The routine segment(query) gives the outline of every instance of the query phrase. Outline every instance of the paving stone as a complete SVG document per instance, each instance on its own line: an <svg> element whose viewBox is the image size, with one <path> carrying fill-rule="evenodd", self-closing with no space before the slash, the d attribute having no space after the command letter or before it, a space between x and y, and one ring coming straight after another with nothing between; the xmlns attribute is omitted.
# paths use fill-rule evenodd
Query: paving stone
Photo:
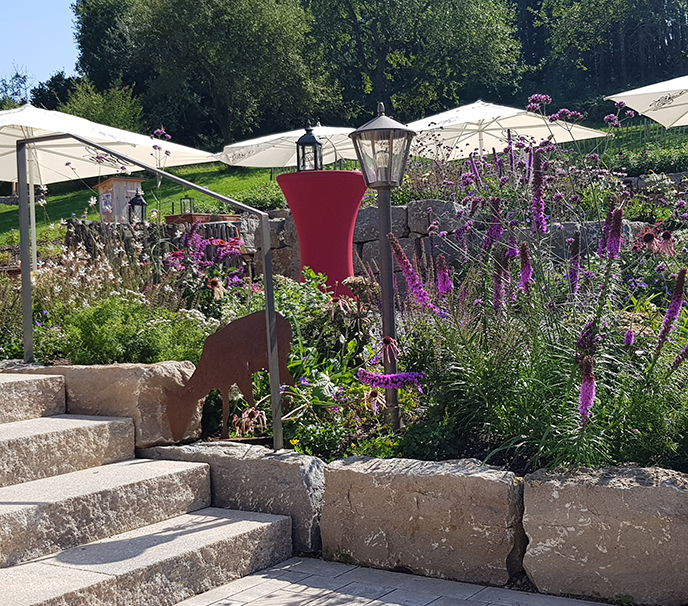
<svg viewBox="0 0 688 606"><path fill-rule="evenodd" d="M34 368L34 376L28 377L16 368L9 372L0 370L0 392L2 396L2 406L0 406L0 423L7 423L47 416L62 414L66 412L64 379L60 377L46 376L51 373L40 374L41 368Z"/></svg>
<svg viewBox="0 0 688 606"><path fill-rule="evenodd" d="M124 530L140 527L207 506L210 502L208 468L204 464L167 461L150 461L137 459L93 468L7 487L0 489L0 566L9 566L108 536Z"/></svg>
<svg viewBox="0 0 688 606"><path fill-rule="evenodd" d="M21 606L136 606L170 606L183 600L288 557L291 553L290 520L285 517L208 508L82 546L43 560L0 571L0 586L10 595L22 588L16 586L24 579L41 575L44 570L53 569L66 580L52 593L67 595L74 592L68 581L74 576L79 582L79 596L56 602L43 600L44 588L24 587L25 599ZM16 578L16 569L23 569L23 578Z"/></svg>
<svg viewBox="0 0 688 606"><path fill-rule="evenodd" d="M134 427L131 419L121 418L87 417L74 415L60 415L0 424L0 487L6 486L71 472L132 458L134 454Z"/></svg>

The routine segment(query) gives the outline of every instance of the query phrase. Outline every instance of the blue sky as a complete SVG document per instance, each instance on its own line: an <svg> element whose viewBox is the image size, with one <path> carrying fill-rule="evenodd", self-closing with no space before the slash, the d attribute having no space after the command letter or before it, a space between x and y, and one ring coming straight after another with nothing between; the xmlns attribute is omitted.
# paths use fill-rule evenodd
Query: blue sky
<svg viewBox="0 0 688 606"><path fill-rule="evenodd" d="M2 28L0 36L0 78L8 79L15 72L15 67L28 75L30 87L46 80L56 72L63 69L67 75L74 75L77 56L77 48L74 40L73 13L70 7L74 0L0 0Z"/></svg>

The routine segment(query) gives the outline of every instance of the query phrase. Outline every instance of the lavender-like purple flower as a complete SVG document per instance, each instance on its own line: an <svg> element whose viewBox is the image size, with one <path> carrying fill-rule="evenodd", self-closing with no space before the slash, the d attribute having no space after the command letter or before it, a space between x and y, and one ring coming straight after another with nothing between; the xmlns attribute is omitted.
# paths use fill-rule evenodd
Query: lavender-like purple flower
<svg viewBox="0 0 688 606"><path fill-rule="evenodd" d="M611 222L606 248L608 258L618 258L621 249L623 217L623 209L620 207L616 207L612 213Z"/></svg>
<svg viewBox="0 0 688 606"><path fill-rule="evenodd" d="M483 183L481 178L476 164L475 159L472 155L470 158L471 169L476 181L476 182L480 189L483 189Z"/></svg>
<svg viewBox="0 0 688 606"><path fill-rule="evenodd" d="M634 345L635 343L635 334L633 330L629 330L625 333L624 338L624 344L626 347L630 347Z"/></svg>
<svg viewBox="0 0 688 606"><path fill-rule="evenodd" d="M532 280L533 269L529 254L528 244L524 241L520 243L519 250L520 263L521 267L520 272L520 281L521 287L526 295L528 292L529 286Z"/></svg>
<svg viewBox="0 0 688 606"><path fill-rule="evenodd" d="M490 197L491 216L490 225L483 240L482 250L486 250L494 242L498 241L503 234L504 230L501 219L501 205L502 199L494 196Z"/></svg>
<svg viewBox="0 0 688 606"><path fill-rule="evenodd" d="M597 348L597 345L601 338L598 333L598 328L594 321L590 321L585 324L576 343L577 355L579 360L585 357L594 355Z"/></svg>
<svg viewBox="0 0 688 606"><path fill-rule="evenodd" d="M552 99L549 95L543 94L534 94L529 97L528 103L534 103L543 104L547 105L552 103Z"/></svg>
<svg viewBox="0 0 688 606"><path fill-rule="evenodd" d="M589 421L591 414L591 409L595 399L596 391L595 375L593 371L594 365L594 360L590 355L584 357L580 365L582 376L578 407L581 418L581 424L584 425Z"/></svg>
<svg viewBox="0 0 688 606"><path fill-rule="evenodd" d="M545 234L547 227L545 216L544 189L541 153L541 150L536 150L533 155L533 170L532 189L533 193L532 202L533 222L535 230Z"/></svg>
<svg viewBox="0 0 688 606"><path fill-rule="evenodd" d="M505 284L509 276L509 262L505 254L505 247L502 246L497 249L494 254L493 283L493 307L496 313L504 309L505 301L504 294Z"/></svg>
<svg viewBox="0 0 688 606"><path fill-rule="evenodd" d="M681 351L675 358L671 366L671 371L675 371L683 361L685 361L688 357L688 342Z"/></svg>
<svg viewBox="0 0 688 606"><path fill-rule="evenodd" d="M667 309L663 324L659 334L657 344L655 348L655 356L657 356L668 339L669 334L672 332L675 323L680 313L683 303L687 268L681 268L678 273L675 283L671 301Z"/></svg>
<svg viewBox="0 0 688 606"><path fill-rule="evenodd" d="M579 286L580 263L581 259L580 254L580 239L581 235L580 231L576 231L571 246L568 274L568 280L570 285L571 291L574 295L578 292Z"/></svg>
<svg viewBox="0 0 688 606"><path fill-rule="evenodd" d="M424 377L424 373L410 372L403 372L391 374L377 374L369 372L361 368L357 374L358 379L366 385L379 389L399 389L411 385L418 387L420 380Z"/></svg>
<svg viewBox="0 0 688 606"><path fill-rule="evenodd" d="M391 232L387 237L391 247L392 253L398 264L406 280L409 291L420 305L431 309L438 314L440 310L432 304L429 296L416 272L397 239Z"/></svg>
<svg viewBox="0 0 688 606"><path fill-rule="evenodd" d="M612 219L612 210L608 210L605 219L602 229L602 234L599 242L598 247L597 253L600 258L604 258L605 256L606 247L611 227Z"/></svg>
<svg viewBox="0 0 688 606"><path fill-rule="evenodd" d="M445 255L439 255L436 262L437 286L438 291L442 296L452 292L454 287L446 260Z"/></svg>

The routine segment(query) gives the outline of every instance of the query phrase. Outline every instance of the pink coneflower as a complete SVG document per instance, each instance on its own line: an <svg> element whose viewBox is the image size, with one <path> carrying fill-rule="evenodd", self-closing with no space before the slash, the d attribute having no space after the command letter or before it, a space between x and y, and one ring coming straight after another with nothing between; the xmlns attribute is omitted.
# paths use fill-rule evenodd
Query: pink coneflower
<svg viewBox="0 0 688 606"><path fill-rule="evenodd" d="M679 315L683 304L685 284L687 269L682 267L678 273L675 283L671 301L667 309L663 324L660 332L655 350L656 357L665 343L674 327L675 322Z"/></svg>
<svg viewBox="0 0 688 606"><path fill-rule="evenodd" d="M661 235L661 241L659 244L659 252L667 256L675 256L674 240L672 234L669 230L664 230Z"/></svg>
<svg viewBox="0 0 688 606"><path fill-rule="evenodd" d="M595 376L593 372L594 364L594 359L590 356L585 356L580 365L582 376L578 407L581 418L581 426L587 424L591 415L591 409L595 399L596 389Z"/></svg>
<svg viewBox="0 0 688 606"><path fill-rule="evenodd" d="M213 296L215 300L219 300L223 298L225 293L225 290L220 280L216 278L212 278L208 283L208 287L213 291Z"/></svg>

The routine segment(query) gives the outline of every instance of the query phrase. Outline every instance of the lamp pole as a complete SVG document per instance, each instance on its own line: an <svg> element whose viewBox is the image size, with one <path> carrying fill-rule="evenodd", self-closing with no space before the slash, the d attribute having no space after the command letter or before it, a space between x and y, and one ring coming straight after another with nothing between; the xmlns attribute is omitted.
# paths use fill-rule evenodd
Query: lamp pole
<svg viewBox="0 0 688 606"><path fill-rule="evenodd" d="M382 316L383 338L396 339L396 332L394 302L394 277L391 247L387 237L392 232L391 217L391 189L400 186L402 182L409 154L411 142L415 135L414 131L384 115L384 104L378 103L378 116L349 135L353 142L361 167L366 185L377 192L380 256L380 278L382 302ZM386 406L392 427L396 432L400 427L400 416L397 389L385 389ZM383 362L385 374L397 374L397 358L391 353L391 349L383 348Z"/></svg>

